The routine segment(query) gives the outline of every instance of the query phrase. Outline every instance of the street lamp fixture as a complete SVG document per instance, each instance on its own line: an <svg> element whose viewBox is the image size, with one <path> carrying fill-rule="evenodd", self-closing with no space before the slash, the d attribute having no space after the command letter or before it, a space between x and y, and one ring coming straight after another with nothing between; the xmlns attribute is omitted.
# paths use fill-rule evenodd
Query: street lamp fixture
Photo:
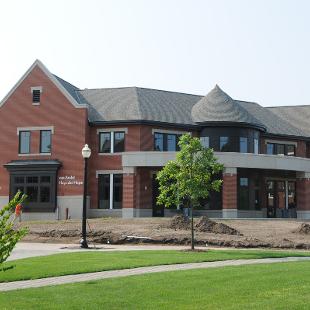
<svg viewBox="0 0 310 310"><path fill-rule="evenodd" d="M80 247L83 248L88 248L88 246L86 236L86 225L87 211L86 207L87 187L87 168L88 160L91 154L91 150L86 143L82 150L82 156L84 159L84 184L83 201L83 205L82 224L82 238L80 243Z"/></svg>

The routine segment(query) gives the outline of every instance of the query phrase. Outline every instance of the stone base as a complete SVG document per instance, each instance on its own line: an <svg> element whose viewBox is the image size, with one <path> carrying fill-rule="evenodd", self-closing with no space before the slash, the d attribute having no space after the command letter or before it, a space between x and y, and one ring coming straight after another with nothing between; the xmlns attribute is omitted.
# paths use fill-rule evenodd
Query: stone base
<svg viewBox="0 0 310 310"><path fill-rule="evenodd" d="M24 212L21 214L20 221L52 221L57 220L57 212Z"/></svg>
<svg viewBox="0 0 310 310"><path fill-rule="evenodd" d="M229 219L234 218L238 218L238 210L236 209L223 209L222 212L222 218Z"/></svg>
<svg viewBox="0 0 310 310"><path fill-rule="evenodd" d="M123 208L122 211L122 217L125 218L143 217L152 217L152 209L145 209L127 208Z"/></svg>
<svg viewBox="0 0 310 310"><path fill-rule="evenodd" d="M122 217L122 209L88 209L87 214L88 214L88 218L92 218L109 217Z"/></svg>
<svg viewBox="0 0 310 310"><path fill-rule="evenodd" d="M6 205L7 205L7 204L9 201L9 196L0 196L0 209Z"/></svg>
<svg viewBox="0 0 310 310"><path fill-rule="evenodd" d="M308 220L310 220L310 211L297 211L297 219Z"/></svg>

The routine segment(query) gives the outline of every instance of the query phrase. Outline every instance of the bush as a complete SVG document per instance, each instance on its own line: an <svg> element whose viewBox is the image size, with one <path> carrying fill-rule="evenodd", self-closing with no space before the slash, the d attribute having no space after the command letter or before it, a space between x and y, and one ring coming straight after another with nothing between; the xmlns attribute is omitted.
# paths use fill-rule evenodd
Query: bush
<svg viewBox="0 0 310 310"><path fill-rule="evenodd" d="M20 214L22 206L22 204L26 197L26 195L24 195L19 191L9 203L0 210L0 266L9 256L16 244L20 239L26 235L27 229L23 228L19 229L14 228L14 224L16 220Z"/></svg>

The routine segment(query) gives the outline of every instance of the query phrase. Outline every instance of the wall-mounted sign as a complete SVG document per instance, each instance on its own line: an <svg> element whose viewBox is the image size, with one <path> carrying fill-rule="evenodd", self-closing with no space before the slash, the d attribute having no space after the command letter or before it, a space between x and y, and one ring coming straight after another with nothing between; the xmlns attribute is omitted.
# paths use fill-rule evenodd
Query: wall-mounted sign
<svg viewBox="0 0 310 310"><path fill-rule="evenodd" d="M71 175L72 176L61 176L57 179L59 179L59 183L57 184L62 185L83 185L83 181L76 180L76 177Z"/></svg>

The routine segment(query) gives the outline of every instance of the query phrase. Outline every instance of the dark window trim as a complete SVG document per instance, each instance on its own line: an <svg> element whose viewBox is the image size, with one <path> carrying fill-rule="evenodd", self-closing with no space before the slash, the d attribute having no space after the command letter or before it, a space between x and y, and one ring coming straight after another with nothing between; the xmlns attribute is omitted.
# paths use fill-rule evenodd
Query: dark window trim
<svg viewBox="0 0 310 310"><path fill-rule="evenodd" d="M112 149L112 144L111 133L113 132L105 131L101 131L103 132L99 132L98 139L99 139L98 148L98 153L103 154L110 154ZM103 135L104 134L109 134L110 138L110 148L109 152L105 152L101 151L101 135Z"/></svg>
<svg viewBox="0 0 310 310"><path fill-rule="evenodd" d="M31 152L31 131L27 130L21 130L23 131L19 131L19 142L18 153L21 154L30 154ZM21 136L22 136L21 134L26 132L29 133L29 152L21 152Z"/></svg>
<svg viewBox="0 0 310 310"><path fill-rule="evenodd" d="M40 130L40 153L44 154L48 154L52 152L52 131L50 130ZM42 133L44 132L50 132L50 150L46 152L42 151Z"/></svg>

